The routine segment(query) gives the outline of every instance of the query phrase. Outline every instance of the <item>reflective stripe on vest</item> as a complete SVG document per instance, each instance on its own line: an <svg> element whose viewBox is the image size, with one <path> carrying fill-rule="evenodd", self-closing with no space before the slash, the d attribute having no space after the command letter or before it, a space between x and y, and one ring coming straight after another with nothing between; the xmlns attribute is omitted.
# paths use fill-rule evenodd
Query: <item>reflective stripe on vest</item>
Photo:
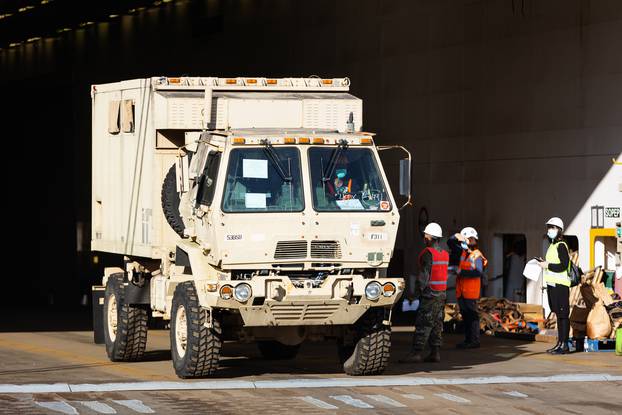
<svg viewBox="0 0 622 415"><path fill-rule="evenodd" d="M473 277L461 277L458 275L456 282L456 298L477 299L480 297L481 283L481 278ZM476 268L475 262L481 256L483 268L486 268L488 261L478 249L476 249L470 253L468 257L466 251L462 252L459 269L467 271L475 270Z"/></svg>
<svg viewBox="0 0 622 415"><path fill-rule="evenodd" d="M430 288L435 291L446 291L447 287L447 270L449 262L449 256L448 252L444 250L438 251L434 248L428 247L421 252L419 256L419 264L421 267L421 259L423 254L427 251L432 255L432 264L429 283Z"/></svg>
<svg viewBox="0 0 622 415"><path fill-rule="evenodd" d="M544 277L544 282L547 283L558 284L570 287L570 279L568 275L568 270L561 272L554 272L546 268L543 273ZM557 264L561 263L558 252L558 248L559 244L564 244L568 250L567 245L563 242L559 242L550 244L546 254L545 260L550 264Z"/></svg>

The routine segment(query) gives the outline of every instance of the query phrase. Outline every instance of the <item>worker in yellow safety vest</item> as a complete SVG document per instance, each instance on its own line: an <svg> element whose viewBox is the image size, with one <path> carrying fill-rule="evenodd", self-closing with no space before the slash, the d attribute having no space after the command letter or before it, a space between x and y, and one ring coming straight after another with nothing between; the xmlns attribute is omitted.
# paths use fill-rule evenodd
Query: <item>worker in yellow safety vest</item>
<svg viewBox="0 0 622 415"><path fill-rule="evenodd" d="M563 238L564 223L559 217L553 217L546 223L547 227L547 237L550 243L544 260L538 263L543 269L543 278L547 291L548 299L551 310L555 313L557 318L558 340L557 344L546 352L553 354L565 354L569 353L569 348L568 344L570 324L569 321L569 291L571 283L568 272L570 264L569 248Z"/></svg>

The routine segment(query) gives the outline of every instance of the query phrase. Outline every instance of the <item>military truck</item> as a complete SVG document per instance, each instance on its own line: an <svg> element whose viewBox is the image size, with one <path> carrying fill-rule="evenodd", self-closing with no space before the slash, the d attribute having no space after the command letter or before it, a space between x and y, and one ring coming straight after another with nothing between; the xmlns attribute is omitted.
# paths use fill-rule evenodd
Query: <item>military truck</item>
<svg viewBox="0 0 622 415"><path fill-rule="evenodd" d="M392 195L378 151L401 148L408 156L400 161L400 188L404 207L410 203L410 153L398 146L376 146L373 134L362 131L362 101L349 93L349 78L154 77L92 86L92 251L113 254L118 263L105 268L101 285L94 286L94 307L99 307L101 317L95 324L111 361L136 361L144 357L150 319L169 321L172 363L180 378L206 377L216 371L224 341L256 342L261 355L269 359L293 359L303 341L335 340L337 354L347 375L381 374L389 360L391 310L404 291L404 281L401 275L386 275L398 228L400 207Z"/></svg>

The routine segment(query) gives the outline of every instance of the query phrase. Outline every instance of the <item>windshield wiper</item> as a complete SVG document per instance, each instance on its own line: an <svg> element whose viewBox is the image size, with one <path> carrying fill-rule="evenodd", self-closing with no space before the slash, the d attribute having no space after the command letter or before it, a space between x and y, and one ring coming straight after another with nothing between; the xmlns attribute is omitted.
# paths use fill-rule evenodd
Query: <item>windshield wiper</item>
<svg viewBox="0 0 622 415"><path fill-rule="evenodd" d="M342 154L347 148L348 144L347 140L341 139L338 144L338 147L335 148L331 154L331 157L327 166L323 174L322 181L325 182L329 181L333 173L336 166L337 161Z"/></svg>
<svg viewBox="0 0 622 415"><path fill-rule="evenodd" d="M276 169L278 173L284 181L289 182L293 181L291 175L286 175L286 174L281 164L275 151L270 142L266 138L260 142L264 147L264 151L273 164Z"/></svg>

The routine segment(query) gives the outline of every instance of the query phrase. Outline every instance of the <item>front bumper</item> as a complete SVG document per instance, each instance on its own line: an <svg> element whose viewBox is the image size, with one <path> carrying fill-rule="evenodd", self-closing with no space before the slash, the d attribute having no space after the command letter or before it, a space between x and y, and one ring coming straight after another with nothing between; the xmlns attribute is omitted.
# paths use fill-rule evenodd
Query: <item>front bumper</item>
<svg viewBox="0 0 622 415"><path fill-rule="evenodd" d="M284 276L254 277L250 280L240 281L218 281L218 290L211 292L201 289L201 281L197 282L201 305L209 308L236 310L240 313L245 326L253 327L320 325L346 325L355 323L369 308L376 307L391 308L400 298L404 289L404 280L400 278L386 278L366 279L359 275L331 275L326 278L319 288L303 288L295 287L289 278ZM243 283L251 285L252 295L246 302L240 302L234 299L224 300L219 293L223 285L235 286ZM391 282L396 288L395 293L390 296L381 295L378 299L372 300L365 297L365 288L371 281L376 281L383 285Z"/></svg>

